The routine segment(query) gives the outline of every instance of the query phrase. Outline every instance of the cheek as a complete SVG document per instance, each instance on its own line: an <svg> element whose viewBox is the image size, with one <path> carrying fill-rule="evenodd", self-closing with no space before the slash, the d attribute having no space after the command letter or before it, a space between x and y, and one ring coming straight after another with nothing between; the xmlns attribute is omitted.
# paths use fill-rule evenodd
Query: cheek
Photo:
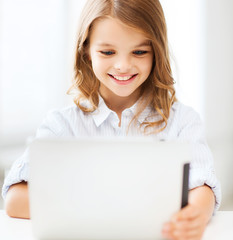
<svg viewBox="0 0 233 240"><path fill-rule="evenodd" d="M95 54L91 54L91 62L92 68L95 74L100 70L101 66L100 62L98 60L97 56Z"/></svg>
<svg viewBox="0 0 233 240"><path fill-rule="evenodd" d="M147 57L149 58L144 59L140 64L142 72L143 72L147 75L149 75L151 71L152 67L153 60L152 57Z"/></svg>
<svg viewBox="0 0 233 240"><path fill-rule="evenodd" d="M98 72L98 74L104 74L108 71L109 67L110 65L111 67L111 61L106 59L103 59L97 56L98 57L93 58L92 61L92 67L94 71L94 72Z"/></svg>
<svg viewBox="0 0 233 240"><path fill-rule="evenodd" d="M107 70L106 63L103 61L97 56L98 57L94 56L93 56L91 60L92 62L92 68L94 73L98 79L102 79L105 74L106 74Z"/></svg>

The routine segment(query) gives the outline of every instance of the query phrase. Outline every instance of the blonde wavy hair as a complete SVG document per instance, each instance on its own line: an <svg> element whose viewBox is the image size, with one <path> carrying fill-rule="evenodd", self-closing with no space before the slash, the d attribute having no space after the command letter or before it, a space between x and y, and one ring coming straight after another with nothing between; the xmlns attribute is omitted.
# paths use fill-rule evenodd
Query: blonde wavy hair
<svg viewBox="0 0 233 240"><path fill-rule="evenodd" d="M95 111L98 107L99 103L99 88L100 84L93 71L88 54L90 33L94 22L98 19L106 17L112 17L118 19L126 25L142 32L150 40L153 51L153 64L151 72L148 78L143 84L141 90L141 95L136 114L130 123L136 120L145 108L149 105L155 110L156 121L149 121L150 117L149 115L141 125L144 126L144 134L149 129L153 129L153 132L159 132L166 128L172 104L176 101L174 85L174 81L171 70L169 53L167 35L167 29L164 14L159 0L87 0L81 15L79 25L75 60L74 71L74 77L72 87L68 90L68 94L75 93L74 102L81 110L87 113ZM82 104L83 100L88 100L91 105L87 107Z"/></svg>

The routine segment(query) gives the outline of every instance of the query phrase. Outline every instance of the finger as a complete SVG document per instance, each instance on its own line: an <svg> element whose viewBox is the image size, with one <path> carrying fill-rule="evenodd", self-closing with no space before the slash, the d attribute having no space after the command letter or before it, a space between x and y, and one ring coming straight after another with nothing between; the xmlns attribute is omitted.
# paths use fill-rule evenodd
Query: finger
<svg viewBox="0 0 233 240"><path fill-rule="evenodd" d="M205 231L191 230L193 231L183 232L175 231L170 235L172 235L172 239L177 239L182 240L180 239L191 240L200 240L204 232Z"/></svg>
<svg viewBox="0 0 233 240"><path fill-rule="evenodd" d="M200 238L203 234L204 233L205 225L200 223L199 219L195 220L197 221L185 221L179 222L173 225L174 228L173 229L170 233L176 240L176 238L179 239L185 238L186 239L200 239Z"/></svg>
<svg viewBox="0 0 233 240"><path fill-rule="evenodd" d="M192 205L188 205L182 209L178 212L172 216L172 221L174 222L179 220L188 219L192 219L197 218L201 214L199 209Z"/></svg>
<svg viewBox="0 0 233 240"><path fill-rule="evenodd" d="M177 221L173 223L173 230L186 231L188 231L201 228L205 227L205 223L204 225L200 218L196 218L196 219L189 220L185 220Z"/></svg>
<svg viewBox="0 0 233 240"><path fill-rule="evenodd" d="M168 240L174 240L174 238L171 233L166 232L162 232L162 237Z"/></svg>
<svg viewBox="0 0 233 240"><path fill-rule="evenodd" d="M169 239L173 239L172 236L171 232L172 233L174 229L173 228L173 224L169 222L166 223L165 222L162 228L162 236L165 238L171 240Z"/></svg>

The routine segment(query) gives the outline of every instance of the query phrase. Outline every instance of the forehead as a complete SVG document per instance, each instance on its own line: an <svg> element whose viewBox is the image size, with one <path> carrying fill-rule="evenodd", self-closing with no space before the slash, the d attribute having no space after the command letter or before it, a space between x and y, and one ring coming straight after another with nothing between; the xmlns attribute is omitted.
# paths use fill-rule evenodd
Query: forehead
<svg viewBox="0 0 233 240"><path fill-rule="evenodd" d="M140 29L136 29L126 25L119 20L115 18L106 17L106 18L99 19L95 21L92 27L90 35L90 42L91 46L92 44L101 46L108 45L118 46L123 44L125 47L128 46L134 46L141 45L146 46L150 45L150 41Z"/></svg>

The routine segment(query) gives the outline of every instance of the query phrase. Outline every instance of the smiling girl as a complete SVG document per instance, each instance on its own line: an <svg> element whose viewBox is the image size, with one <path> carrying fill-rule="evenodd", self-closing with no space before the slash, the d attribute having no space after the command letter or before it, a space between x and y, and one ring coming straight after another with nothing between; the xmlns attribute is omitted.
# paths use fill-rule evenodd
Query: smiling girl
<svg viewBox="0 0 233 240"><path fill-rule="evenodd" d="M88 0L82 13L79 26L75 65L75 76L73 84L68 92L75 95L75 105L59 111L54 111L49 114L37 132L37 137L69 137L92 136L135 136L150 135L159 140L184 140L190 142L193 146L193 159L191 165L189 202L187 206L175 214L164 226L161 230L164 237L171 239L199 240L214 211L218 209L221 197L219 184L214 172L212 156L206 143L202 124L197 113L180 103L175 97L174 82L171 71L168 47L166 24L162 8L158 0ZM30 218L28 195L28 161L27 152L16 161L5 181L3 189L3 195L6 200L6 210L9 216L26 218Z"/></svg>
<svg viewBox="0 0 233 240"><path fill-rule="evenodd" d="M90 33L90 37L89 42L90 46L88 50L88 54L90 59L93 71L100 83L99 92L102 97L109 108L115 112L116 112L119 118L119 127L121 124L121 114L123 110L132 106L140 97L142 85L148 78L151 72L153 60L153 51L149 40L141 33L131 28L124 24L119 20L111 17L104 17L106 18L96 20Z"/></svg>

